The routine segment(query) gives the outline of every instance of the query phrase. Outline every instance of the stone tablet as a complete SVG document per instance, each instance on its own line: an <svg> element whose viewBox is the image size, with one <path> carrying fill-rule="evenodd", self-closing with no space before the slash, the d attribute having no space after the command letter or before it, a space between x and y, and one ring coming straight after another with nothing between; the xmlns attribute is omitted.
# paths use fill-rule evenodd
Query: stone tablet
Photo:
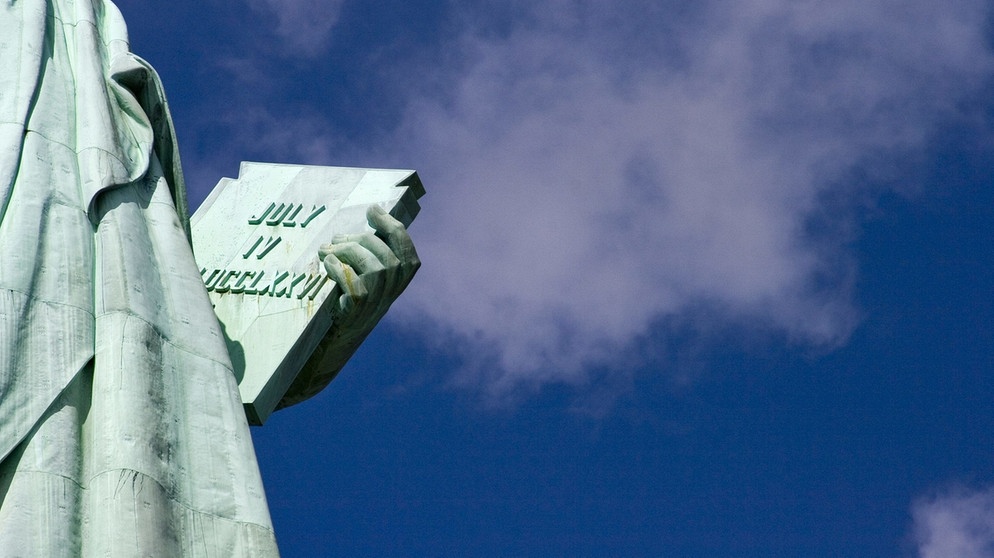
<svg viewBox="0 0 994 558"><path fill-rule="evenodd" d="M262 424L271 414L332 324L331 306L341 292L328 276L318 257L318 249L338 235L372 231L366 220L367 207L376 203L408 227L420 209L417 199L425 192L415 171L289 165L243 162L237 179L223 178L191 219L195 256L216 313L224 331L246 413L251 423Z"/></svg>

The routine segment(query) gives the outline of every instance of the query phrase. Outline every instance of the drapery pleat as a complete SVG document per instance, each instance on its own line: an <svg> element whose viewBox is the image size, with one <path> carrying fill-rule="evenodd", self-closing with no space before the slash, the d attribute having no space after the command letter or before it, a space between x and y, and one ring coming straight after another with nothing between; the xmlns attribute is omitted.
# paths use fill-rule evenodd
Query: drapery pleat
<svg viewBox="0 0 994 558"><path fill-rule="evenodd" d="M108 0L19 0L0 4L0 230L0 556L275 556L277 551L250 435L220 329L200 278L188 241L184 187L168 110L157 76L146 63L129 53L123 19Z"/></svg>

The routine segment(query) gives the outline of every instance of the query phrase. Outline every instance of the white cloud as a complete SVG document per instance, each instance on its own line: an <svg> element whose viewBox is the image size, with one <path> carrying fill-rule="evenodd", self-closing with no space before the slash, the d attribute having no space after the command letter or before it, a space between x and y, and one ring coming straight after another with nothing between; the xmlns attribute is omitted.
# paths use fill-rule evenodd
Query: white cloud
<svg viewBox="0 0 994 558"><path fill-rule="evenodd" d="M936 126L956 115L956 104L989 77L993 59L982 38L987 3L977 0L943 2L882 0L702 2L683 12L657 2L601 3L562 0L522 9L507 28L468 31L451 45L465 54L461 68L434 68L426 78L436 89L412 96L403 126L383 152L419 168L430 192L414 232L426 265L399 305L403 316L422 327L427 319L468 362L461 380L500 394L549 382L584 383L592 367L623 367L625 357L653 326L671 320L692 320L717 329L733 324L782 335L808 346L832 347L845 341L858 319L850 294L854 270L843 232L852 212L825 209L825 198L854 189L847 178L858 167L871 178L882 179L909 154L921 151ZM829 217L829 233L810 233L812 218Z"/></svg>
<svg viewBox="0 0 994 558"><path fill-rule="evenodd" d="M983 491L954 493L920 501L914 508L915 535L920 558L994 558L994 490L988 489Z"/></svg>
<svg viewBox="0 0 994 558"><path fill-rule="evenodd" d="M385 164L419 168L429 192L413 232L425 265L393 314L466 359L458 381L500 396L552 382L587 383L592 369L620 370L637 361L638 347L655 328L692 324L694 331L748 331L781 336L805 347L830 348L845 342L859 318L851 298L856 270L850 249L856 204L905 174L940 125L960 116L957 106L989 80L994 61L983 36L988 7L983 0L951 0L940 5L926 0L759 0L686 2L643 0L616 3L561 0L540 3L508 1L460 4L467 27L430 66L399 73L421 81L403 80L406 109L400 125L378 148L350 149L323 107L299 109L289 122L260 107L231 107L239 151L264 152L267 159L310 163ZM248 0L256 10L277 16L276 29L287 47L313 57L326 42L340 11L342 0ZM376 75L390 76L378 59ZM216 164L200 161L206 175Z"/></svg>
<svg viewBox="0 0 994 558"><path fill-rule="evenodd" d="M331 32L338 20L344 0L248 0L250 7L256 11L275 18L275 33L283 42L285 49L298 55L313 56L321 52L328 40Z"/></svg>

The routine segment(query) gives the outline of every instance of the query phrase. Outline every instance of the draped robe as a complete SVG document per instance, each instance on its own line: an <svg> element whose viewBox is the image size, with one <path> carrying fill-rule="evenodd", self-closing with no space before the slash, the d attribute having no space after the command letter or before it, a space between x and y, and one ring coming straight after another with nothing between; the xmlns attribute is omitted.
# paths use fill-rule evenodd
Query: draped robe
<svg viewBox="0 0 994 558"><path fill-rule="evenodd" d="M184 185L170 117L158 77L146 62L130 53L123 18L110 0L0 0L0 556L275 556L277 549L254 451L223 338L189 247Z"/></svg>

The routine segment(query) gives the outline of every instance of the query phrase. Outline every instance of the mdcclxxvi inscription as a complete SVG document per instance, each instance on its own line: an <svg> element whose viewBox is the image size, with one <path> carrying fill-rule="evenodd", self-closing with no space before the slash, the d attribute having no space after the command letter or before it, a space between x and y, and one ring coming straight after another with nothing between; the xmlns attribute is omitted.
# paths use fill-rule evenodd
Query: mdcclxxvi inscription
<svg viewBox="0 0 994 558"><path fill-rule="evenodd" d="M314 300L331 279L328 275L275 269L269 270L219 269L201 268L201 274L208 292L261 296ZM275 228L304 229L327 210L326 205L312 205L311 209L304 211L305 204L271 202L265 210L249 217L247 221L250 226L264 225ZM280 234L259 235L241 257L245 260L263 260L284 240Z"/></svg>

